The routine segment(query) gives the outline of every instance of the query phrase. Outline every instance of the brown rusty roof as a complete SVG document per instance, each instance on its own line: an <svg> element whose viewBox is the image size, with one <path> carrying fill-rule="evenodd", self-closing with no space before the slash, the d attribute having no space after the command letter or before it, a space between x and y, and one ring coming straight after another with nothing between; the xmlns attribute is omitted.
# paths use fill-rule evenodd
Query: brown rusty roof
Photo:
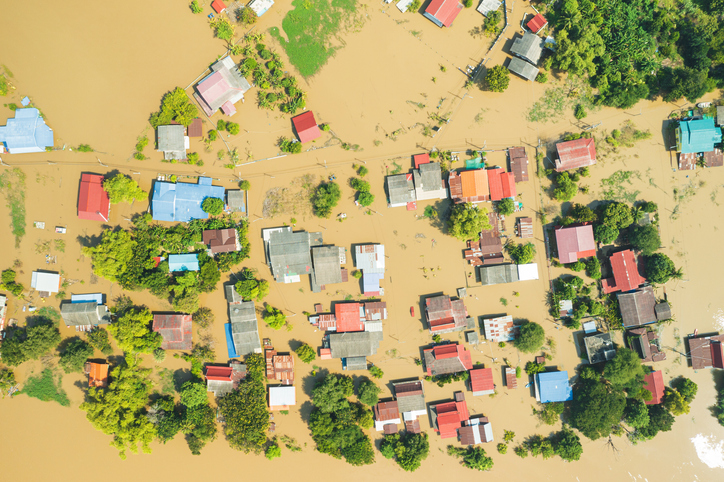
<svg viewBox="0 0 724 482"><path fill-rule="evenodd" d="M188 137L202 137L203 135L202 120L199 118L195 118L192 122L188 127Z"/></svg>
<svg viewBox="0 0 724 482"><path fill-rule="evenodd" d="M722 355L724 335L716 335L714 336L705 336L694 338L689 338L689 351L693 369L701 369L714 367L717 368L724 368L722 365Z"/></svg>
<svg viewBox="0 0 724 482"><path fill-rule="evenodd" d="M228 229L206 230L203 233L203 243L208 246L213 254L227 252L237 251L238 247L238 234L235 228L226 228Z"/></svg>
<svg viewBox="0 0 724 482"><path fill-rule="evenodd" d="M714 147L713 151L703 153L704 161L707 167L717 167L724 166L724 155L720 149Z"/></svg>
<svg viewBox="0 0 724 482"><path fill-rule="evenodd" d="M398 419L400 418L397 401L389 401L387 402L381 402L374 406L373 410L375 416L375 420L380 421L386 421Z"/></svg>
<svg viewBox="0 0 724 482"><path fill-rule="evenodd" d="M694 170L696 167L697 157L697 153L679 153L679 170Z"/></svg>
<svg viewBox="0 0 724 482"><path fill-rule="evenodd" d="M517 383L516 372L515 368L509 367L505 367L506 383L506 387L510 389L517 389Z"/></svg>
<svg viewBox="0 0 724 482"><path fill-rule="evenodd" d="M510 161L510 166L515 178L515 182L523 182L529 180L528 171L529 162L524 147L513 147L508 150Z"/></svg>
<svg viewBox="0 0 724 482"><path fill-rule="evenodd" d="M522 238L533 238L533 223L532 218L528 217L518 218L518 236Z"/></svg>

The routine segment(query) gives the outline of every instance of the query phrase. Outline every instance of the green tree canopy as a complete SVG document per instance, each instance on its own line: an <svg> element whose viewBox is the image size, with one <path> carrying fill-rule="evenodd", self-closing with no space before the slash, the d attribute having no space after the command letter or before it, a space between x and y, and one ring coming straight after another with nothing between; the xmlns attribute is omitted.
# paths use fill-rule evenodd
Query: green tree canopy
<svg viewBox="0 0 724 482"><path fill-rule="evenodd" d="M117 282L132 259L137 255L136 248L136 243L129 232L124 230L104 230L102 235L101 242L94 247L83 247L82 251L84 255L92 259L94 273L111 281Z"/></svg>
<svg viewBox="0 0 724 482"><path fill-rule="evenodd" d="M677 270L672 260L666 255L662 253L656 253L644 257L645 270L647 279L652 283L657 284L663 284L672 278L680 278L682 275L680 270Z"/></svg>
<svg viewBox="0 0 724 482"><path fill-rule="evenodd" d="M685 377L678 377L672 381L671 385L680 393L687 402L692 402L696 395L698 390L698 385L691 380Z"/></svg>
<svg viewBox="0 0 724 482"><path fill-rule="evenodd" d="M498 65L488 69L485 76L485 80L488 90L495 92L503 92L508 88L510 80L510 74L507 68L502 65Z"/></svg>
<svg viewBox="0 0 724 482"><path fill-rule="evenodd" d="M626 399L626 406L624 414L624 420L627 424L636 429L646 426L649 422L649 411L647 406L643 400L632 398Z"/></svg>
<svg viewBox="0 0 724 482"><path fill-rule="evenodd" d="M564 425L563 430L556 435L553 440L553 447L556 454L560 456L563 460L570 462L579 460L583 451L582 445L578 436L573 430Z"/></svg>
<svg viewBox="0 0 724 482"><path fill-rule="evenodd" d="M316 353L313 347L305 343L295 350L295 352L302 362L306 363L310 363L316 359Z"/></svg>
<svg viewBox="0 0 724 482"><path fill-rule="evenodd" d="M603 208L601 218L602 223L620 230L629 227L634 221L633 215L630 207L624 203L618 202L613 202L608 204Z"/></svg>
<svg viewBox="0 0 724 482"><path fill-rule="evenodd" d="M690 409L689 403L685 399L678 391L668 387L666 387L664 392L663 405L672 415L677 416L689 413Z"/></svg>
<svg viewBox="0 0 724 482"><path fill-rule="evenodd" d="M112 336L116 339L118 347L126 353L150 353L161 346L162 340L161 334L155 332L150 329L150 325L154 317L149 310L145 308L134 308L127 309L114 323L108 325L108 330Z"/></svg>
<svg viewBox="0 0 724 482"><path fill-rule="evenodd" d="M420 466L422 461L426 459L429 454L429 442L426 433L415 434L407 431L404 435L396 434L386 436L382 441L380 448L383 455L387 458L394 458L403 470L411 472L417 470Z"/></svg>
<svg viewBox="0 0 724 482"><path fill-rule="evenodd" d="M514 200L511 198L505 198L497 203L496 209L498 213L504 216L508 216L514 213Z"/></svg>
<svg viewBox="0 0 724 482"><path fill-rule="evenodd" d="M271 328L277 330L281 329L286 323L286 315L280 310L270 306L267 306L266 310L263 316L263 321Z"/></svg>
<svg viewBox="0 0 724 482"><path fill-rule="evenodd" d="M109 338L108 332L103 328L96 328L87 333L88 342L96 349L100 351L105 355L108 355L112 353L112 349Z"/></svg>
<svg viewBox="0 0 724 482"><path fill-rule="evenodd" d="M592 440L608 436L619 423L623 416L627 400L621 392L612 390L604 383L595 379L582 379L573 390L573 401L570 419L571 425Z"/></svg>
<svg viewBox="0 0 724 482"><path fill-rule="evenodd" d="M339 185L333 182L326 183L321 183L314 192L311 199L315 215L324 218L329 218L331 215L333 210L337 205L341 197L341 191Z"/></svg>
<svg viewBox="0 0 724 482"><path fill-rule="evenodd" d="M453 456L462 458L462 465L473 470L488 471L492 469L493 465L493 459L487 456L485 450L479 446L470 446L466 448L461 448L452 446L448 446L448 454Z"/></svg>
<svg viewBox="0 0 724 482"><path fill-rule="evenodd" d="M201 206L202 210L212 216L216 216L220 215L223 211L224 206L224 202L221 198L207 197L203 201Z"/></svg>
<svg viewBox="0 0 724 482"><path fill-rule="evenodd" d="M116 176L103 180L103 188L108 194L111 203L114 204L122 202L131 203L137 200L140 201L148 198L148 194L138 186L137 182L129 177L119 173Z"/></svg>
<svg viewBox="0 0 724 482"><path fill-rule="evenodd" d="M576 222L593 222L597 220L597 216L594 211L590 208L584 205L580 204L574 204L568 214L570 216L574 218Z"/></svg>
<svg viewBox="0 0 724 482"><path fill-rule="evenodd" d="M77 372L82 372L87 359L93 356L94 350L90 344L79 338L73 338L66 345L60 356L59 364L66 373Z"/></svg>
<svg viewBox="0 0 724 482"><path fill-rule="evenodd" d="M570 177L569 172L563 172L558 174L555 180L555 186L553 192L553 198L560 202L568 202L575 196L578 191L578 188L576 184Z"/></svg>
<svg viewBox="0 0 724 482"><path fill-rule="evenodd" d="M481 231L491 228L488 218L486 209L477 207L471 203L457 204L453 206L450 216L447 222L448 234L460 240L465 241L479 237Z"/></svg>
<svg viewBox="0 0 724 482"><path fill-rule="evenodd" d="M511 243L506 244L506 250L513 261L517 264L526 264L531 262L534 260L536 253L535 247L533 243L517 244L511 242Z"/></svg>
<svg viewBox="0 0 724 482"><path fill-rule="evenodd" d="M242 281L237 282L235 286L237 293L245 300L262 301L269 293L269 285L268 281L255 278L256 272L253 270L246 268L241 271L239 276Z"/></svg>
<svg viewBox="0 0 724 482"><path fill-rule="evenodd" d="M168 125L174 120L180 124L188 126L198 114L198 109L190 102L188 97L182 88L178 87L172 91L165 94L162 100L161 110L151 115L149 122L155 128L161 125Z"/></svg>
<svg viewBox="0 0 724 482"><path fill-rule="evenodd" d="M202 383L198 382L188 381L182 385L180 397L180 402L187 407L191 408L208 403L208 398L206 386Z"/></svg>
<svg viewBox="0 0 724 482"><path fill-rule="evenodd" d="M661 247L661 242L657 227L652 224L642 226L640 225L633 225L630 230L629 236L629 240L635 249L646 255L650 255L656 252Z"/></svg>
<svg viewBox="0 0 724 482"><path fill-rule="evenodd" d="M644 376L644 372L641 360L637 353L627 348L619 348L616 353L613 359L607 362L604 369L603 375L612 385L616 389L621 389L627 391L630 396L635 396L641 388Z"/></svg>
<svg viewBox="0 0 724 482"><path fill-rule="evenodd" d="M648 405L649 413L649 423L637 430L644 439L653 439L660 431L670 431L675 420L673 415L661 404Z"/></svg>
<svg viewBox="0 0 724 482"><path fill-rule="evenodd" d="M368 406L373 406L377 404L379 399L378 397L381 390L374 382L368 379L364 379L359 385L357 390L357 394L359 401Z"/></svg>
<svg viewBox="0 0 724 482"><path fill-rule="evenodd" d="M599 223L594 225L594 236L595 240L604 244L610 244L614 242L618 237L620 233L618 229L612 226L605 224Z"/></svg>
<svg viewBox="0 0 724 482"><path fill-rule="evenodd" d="M350 376L335 374L328 374L322 381L318 382L312 392L312 400L315 406L324 413L336 412L349 408L349 403L347 398L353 395L354 391L354 384Z"/></svg>
<svg viewBox="0 0 724 482"><path fill-rule="evenodd" d="M281 448L275 440L268 444L265 450L265 456L268 460L272 460L276 458L281 457ZM246 8L243 10L250 10L252 9Z"/></svg>
<svg viewBox="0 0 724 482"><path fill-rule="evenodd" d="M525 353L534 353L542 347L545 341L545 333L542 326L534 322L527 322L519 326L519 334L514 343L515 343L516 348Z"/></svg>

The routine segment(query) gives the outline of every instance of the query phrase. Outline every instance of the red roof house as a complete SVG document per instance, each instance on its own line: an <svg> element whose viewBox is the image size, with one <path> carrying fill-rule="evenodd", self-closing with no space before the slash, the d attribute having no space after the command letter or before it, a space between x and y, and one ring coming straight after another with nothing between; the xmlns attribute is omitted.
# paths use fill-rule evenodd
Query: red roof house
<svg viewBox="0 0 724 482"><path fill-rule="evenodd" d="M548 23L544 16L539 13L531 19L527 24L527 28L531 30L533 33L537 33L547 25Z"/></svg>
<svg viewBox="0 0 724 482"><path fill-rule="evenodd" d="M445 295L427 298L425 304L426 315L430 331L434 333L439 333L458 330L465 329L467 325L467 310L464 304L463 300L451 300L450 296Z"/></svg>
<svg viewBox="0 0 724 482"><path fill-rule="evenodd" d="M153 330L161 334L163 339L161 348L165 350L191 350L192 346L192 316L181 314L156 314L153 318Z"/></svg>
<svg viewBox="0 0 724 482"><path fill-rule="evenodd" d="M86 362L85 367L85 371L89 377L89 387L108 387L108 377L109 365L105 363Z"/></svg>
<svg viewBox="0 0 724 482"><path fill-rule="evenodd" d="M724 335L715 335L713 336L702 336L688 339L689 345L689 351L693 370L709 368L724 368Z"/></svg>
<svg viewBox="0 0 724 482"><path fill-rule="evenodd" d="M426 371L428 376L435 376L466 371L472 369L471 353L465 349L465 347L456 343L450 343L452 344L440 345L423 350Z"/></svg>
<svg viewBox="0 0 724 482"><path fill-rule="evenodd" d="M613 274L612 278L603 279L602 282L604 293L610 293L618 291L626 292L637 288L647 280L639 274L638 262L632 250L627 250L620 252L614 253L610 258Z"/></svg>
<svg viewBox="0 0 724 482"><path fill-rule="evenodd" d="M470 375L471 389L474 396L490 395L494 393L495 387L493 379L493 373L492 368L482 368L470 370Z"/></svg>
<svg viewBox="0 0 724 482"><path fill-rule="evenodd" d="M107 222L110 209L110 202L108 194L103 187L104 176L99 175L83 173L81 177L81 181L78 202L78 218L83 219L94 220Z"/></svg>
<svg viewBox="0 0 724 482"><path fill-rule="evenodd" d="M219 0L214 0L211 4L211 6L217 14L220 14L227 8L223 1Z"/></svg>
<svg viewBox="0 0 724 482"><path fill-rule="evenodd" d="M432 0L425 11L424 16L440 27L450 27L461 10L463 9L463 5L456 0Z"/></svg>
<svg viewBox="0 0 724 482"><path fill-rule="evenodd" d="M490 194L490 201L501 201L504 197L502 176L505 171L501 168L494 168L492 169L487 169L487 174L489 186Z"/></svg>
<svg viewBox="0 0 724 482"><path fill-rule="evenodd" d="M469 420L469 414L466 402L462 392L455 392L455 401L438 404L433 407L433 425L442 438L450 438L457 437L458 429L461 428L463 423Z"/></svg>
<svg viewBox="0 0 724 482"><path fill-rule="evenodd" d="M644 383L643 388L652 393L652 400L644 402L648 405L660 404L662 401L664 393L664 385L662 373L660 370L647 374L644 378Z"/></svg>
<svg viewBox="0 0 724 482"><path fill-rule="evenodd" d="M301 143L303 143L311 141L321 136L321 132L311 111L307 111L293 118L292 119L293 124Z"/></svg>
<svg viewBox="0 0 724 482"><path fill-rule="evenodd" d="M468 203L466 202L476 203L490 200L490 191L487 171L484 169L477 169L473 170L467 170L460 173L453 171L450 172L448 182L450 189L450 195L455 203Z"/></svg>
<svg viewBox="0 0 724 482"><path fill-rule="evenodd" d="M335 306L336 331L340 333L347 332L358 332L365 331L364 322L360 314L363 306L359 303L337 303Z"/></svg>
<svg viewBox="0 0 724 482"><path fill-rule="evenodd" d="M514 173L510 172L503 172L500 176L502 186L503 194L503 198L514 198L516 195L516 190Z"/></svg>
<svg viewBox="0 0 724 482"><path fill-rule="evenodd" d="M558 143L556 146L559 158L555 160L555 167L556 171L560 172L592 165L596 164L596 155L595 142L593 138L580 138L580 139Z"/></svg>
<svg viewBox="0 0 724 482"><path fill-rule="evenodd" d="M589 257L595 255L596 245L594 239L592 223L588 222L564 227L559 226L554 229L556 237L556 242L558 251L558 255L560 262L566 264L575 262L579 259Z"/></svg>
<svg viewBox="0 0 724 482"><path fill-rule="evenodd" d="M430 158L428 153L424 153L426 154L422 154L414 155L413 158L415 169L419 169L419 165L430 163Z"/></svg>
<svg viewBox="0 0 724 482"><path fill-rule="evenodd" d="M232 367L208 366L206 369L206 380L223 381L232 381Z"/></svg>

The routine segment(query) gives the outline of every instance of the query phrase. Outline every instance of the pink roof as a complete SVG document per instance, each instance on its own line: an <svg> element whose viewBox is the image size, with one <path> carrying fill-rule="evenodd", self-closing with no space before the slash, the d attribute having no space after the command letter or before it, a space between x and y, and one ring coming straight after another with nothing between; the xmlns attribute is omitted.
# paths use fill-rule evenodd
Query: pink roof
<svg viewBox="0 0 724 482"><path fill-rule="evenodd" d="M503 172L500 177L502 185L503 195L504 198L511 198L516 196L515 178L513 172Z"/></svg>
<svg viewBox="0 0 724 482"><path fill-rule="evenodd" d="M596 255L595 254L596 245L594 239L592 223L589 222L567 227L556 227L555 230L557 249L560 262L566 264L575 262L579 259Z"/></svg>
<svg viewBox="0 0 724 482"><path fill-rule="evenodd" d="M527 27L534 33L536 33L542 29L548 23L544 16L539 13L532 19L527 23Z"/></svg>
<svg viewBox="0 0 724 482"><path fill-rule="evenodd" d="M588 139L584 138L558 143L556 146L558 153L559 159L555 161L556 171L564 171L592 165L596 163L596 155L595 142L593 138Z"/></svg>
<svg viewBox="0 0 724 482"><path fill-rule="evenodd" d="M227 8L225 4L220 0L214 0L211 5L211 6L216 12L217 13L221 13Z"/></svg>
<svg viewBox="0 0 724 482"><path fill-rule="evenodd" d="M446 27L450 27L457 16L464 6L456 0L432 0L432 1L424 12L431 15L441 22Z"/></svg>
<svg viewBox="0 0 724 482"><path fill-rule="evenodd" d="M82 174L78 202L78 217L81 219L87 219L107 222L110 208L110 203L108 193L104 190L103 185L104 177L100 175L90 174Z"/></svg>
<svg viewBox="0 0 724 482"><path fill-rule="evenodd" d="M339 332L357 332L364 331L364 324L360 317L360 313L361 303L337 303L335 306L335 315L337 324L336 331Z"/></svg>
<svg viewBox="0 0 724 482"><path fill-rule="evenodd" d="M208 366L206 369L206 380L227 381L231 381L232 367L224 367Z"/></svg>
<svg viewBox="0 0 724 482"><path fill-rule="evenodd" d="M234 105L230 101L226 101L221 107L221 109L226 115L231 116L236 113L236 110Z"/></svg>
<svg viewBox="0 0 724 482"><path fill-rule="evenodd" d="M613 274L613 280L609 279L604 280L603 285L605 293L620 291L626 292L637 288L646 281L639 273L637 260L632 250L627 250L620 252L614 253L610 258Z"/></svg>
<svg viewBox="0 0 724 482"><path fill-rule="evenodd" d="M435 359L440 359L451 358L457 356L458 352L458 345L454 344L447 345L437 346L433 348L433 351Z"/></svg>
<svg viewBox="0 0 724 482"><path fill-rule="evenodd" d="M292 121L301 143L309 142L321 136L321 132L311 111L307 111L293 118Z"/></svg>
<svg viewBox="0 0 724 482"><path fill-rule="evenodd" d="M487 169L487 174L490 191L490 201L499 201L505 197L503 194L503 184L501 176L504 172L502 168L495 168L491 169Z"/></svg>
<svg viewBox="0 0 724 482"><path fill-rule="evenodd" d="M664 391L664 385L662 373L661 371L656 371L646 375L644 378L644 383L643 388L652 393L652 400L645 402L648 405L658 404L662 402Z"/></svg>
<svg viewBox="0 0 724 482"><path fill-rule="evenodd" d="M424 153L426 154L422 154L414 155L413 157L415 168L418 169L421 164L425 164L430 163L430 158L428 153Z"/></svg>
<svg viewBox="0 0 724 482"><path fill-rule="evenodd" d="M199 84L197 85L197 89L202 98L210 105L232 88L228 84L219 70L209 76Z"/></svg>
<svg viewBox="0 0 724 482"><path fill-rule="evenodd" d="M493 372L491 368L484 368L478 369L470 370L470 374L471 386L473 392L477 392L484 391L494 390Z"/></svg>

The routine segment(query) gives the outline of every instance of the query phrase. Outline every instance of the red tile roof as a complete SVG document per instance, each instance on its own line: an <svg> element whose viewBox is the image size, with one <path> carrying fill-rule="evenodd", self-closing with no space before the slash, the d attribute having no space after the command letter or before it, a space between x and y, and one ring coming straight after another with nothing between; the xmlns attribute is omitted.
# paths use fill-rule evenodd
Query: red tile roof
<svg viewBox="0 0 724 482"><path fill-rule="evenodd" d="M457 16L464 6L457 1L459 0L432 0L425 11L425 13L431 15L441 22L446 27L450 27Z"/></svg>
<svg viewBox="0 0 724 482"><path fill-rule="evenodd" d="M96 363L90 362L89 373L89 387L107 387L108 383L108 377L109 365L104 363Z"/></svg>
<svg viewBox="0 0 724 482"><path fill-rule="evenodd" d="M596 244L594 239L592 222L564 227L555 227L555 233L559 259L561 263L574 263L579 259L595 255Z"/></svg>
<svg viewBox="0 0 724 482"><path fill-rule="evenodd" d="M335 330L338 332L355 332L364 331L364 323L360 317L360 310L362 306L360 303L337 303L335 306L335 313L337 329Z"/></svg>
<svg viewBox="0 0 724 482"><path fill-rule="evenodd" d="M187 132L189 137L203 137L203 131L202 120L199 118L195 118L189 126Z"/></svg>
<svg viewBox="0 0 724 482"><path fill-rule="evenodd" d="M527 23L527 27L534 33L539 32L542 28L546 26L548 22L547 21L542 14L538 13L536 16Z"/></svg>
<svg viewBox="0 0 724 482"><path fill-rule="evenodd" d="M206 380L225 381L231 381L232 369L231 367L224 367L208 366L206 369Z"/></svg>
<svg viewBox="0 0 724 482"><path fill-rule="evenodd" d="M505 171L501 168L494 168L492 169L487 169L487 173L490 193L490 201L498 201L504 198L502 175Z"/></svg>
<svg viewBox="0 0 724 482"><path fill-rule="evenodd" d="M515 175L511 172L505 172L500 175L502 184L503 196L505 198L515 197L517 193L515 183Z"/></svg>
<svg viewBox="0 0 724 482"><path fill-rule="evenodd" d="M422 154L414 155L413 157L415 168L418 169L421 164L425 164L430 163L430 158L428 153L424 153L426 154Z"/></svg>
<svg viewBox="0 0 724 482"><path fill-rule="evenodd" d="M220 0L214 0L211 5L211 6L216 12L217 13L221 13L227 8L225 4Z"/></svg>
<svg viewBox="0 0 724 482"><path fill-rule="evenodd" d="M204 230L203 233L203 243L208 246L212 254L237 251L237 247L238 233L235 228L225 228L227 229Z"/></svg>
<svg viewBox="0 0 724 482"><path fill-rule="evenodd" d="M492 368L484 368L480 369L474 369L469 371L470 375L471 387L473 392L478 392L494 390L494 385Z"/></svg>
<svg viewBox="0 0 724 482"><path fill-rule="evenodd" d="M582 138L580 139L563 142L556 145L559 157L555 162L556 170L560 172L592 165L596 163L596 155L595 142L593 138L588 139Z"/></svg>
<svg viewBox="0 0 724 482"><path fill-rule="evenodd" d="M321 132L313 115L312 111L307 111L293 118L292 121L301 143L309 142L321 136Z"/></svg>
<svg viewBox="0 0 724 482"><path fill-rule="evenodd" d="M81 177L81 181L78 202L78 218L83 219L94 220L107 222L110 208L110 203L108 193L104 190L103 185L104 177L100 175L90 174L84 173Z"/></svg>
<svg viewBox="0 0 724 482"><path fill-rule="evenodd" d="M646 375L644 378L644 383L643 388L652 393L652 400L645 402L648 405L658 404L661 403L664 393L664 385L662 373L661 371L656 371Z"/></svg>
<svg viewBox="0 0 724 482"><path fill-rule="evenodd" d="M620 252L614 253L610 258L613 274L613 279L607 279L603 280L603 288L605 293L620 291L626 292L637 288L646 281L639 273L637 260L632 250L627 250Z"/></svg>
<svg viewBox="0 0 724 482"><path fill-rule="evenodd" d="M457 431L461 426L462 422L469 420L469 414L466 402L463 397L459 397L460 401L447 402L439 404L434 407L436 414L436 420L437 428L442 438L451 438L457 436Z"/></svg>

